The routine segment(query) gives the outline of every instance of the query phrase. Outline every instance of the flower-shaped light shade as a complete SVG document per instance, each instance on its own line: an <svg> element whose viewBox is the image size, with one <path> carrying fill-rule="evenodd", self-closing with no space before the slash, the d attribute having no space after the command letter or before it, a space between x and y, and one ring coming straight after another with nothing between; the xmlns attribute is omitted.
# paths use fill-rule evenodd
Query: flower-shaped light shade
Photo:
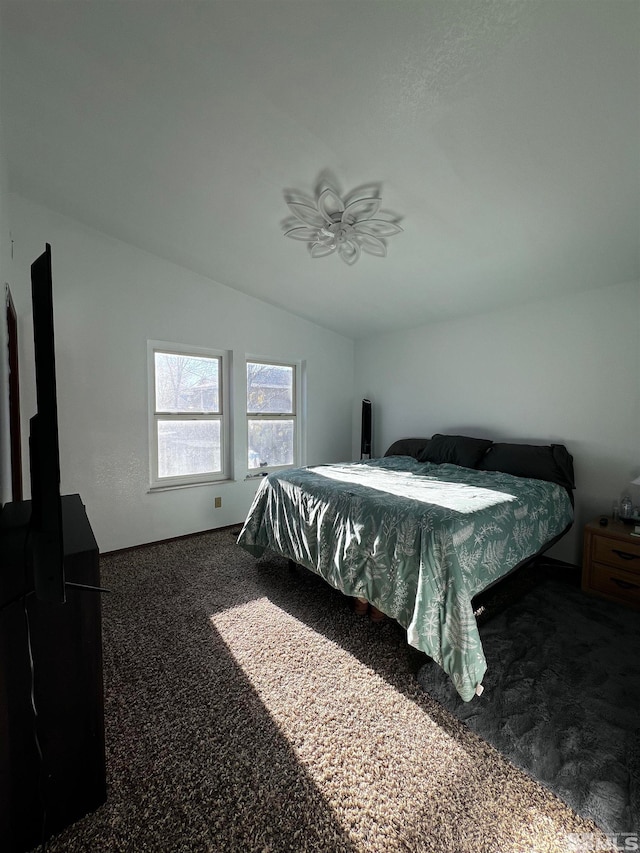
<svg viewBox="0 0 640 853"><path fill-rule="evenodd" d="M288 220L284 236L305 242L312 257L317 258L326 256L337 252L344 262L351 265L358 261L362 250L377 257L385 257L387 253L386 238L403 231L395 222L380 217L381 198L377 196L357 197L356 190L343 199L335 189L330 186L320 187L316 200L305 196L303 200L287 200L287 206L296 219Z"/></svg>

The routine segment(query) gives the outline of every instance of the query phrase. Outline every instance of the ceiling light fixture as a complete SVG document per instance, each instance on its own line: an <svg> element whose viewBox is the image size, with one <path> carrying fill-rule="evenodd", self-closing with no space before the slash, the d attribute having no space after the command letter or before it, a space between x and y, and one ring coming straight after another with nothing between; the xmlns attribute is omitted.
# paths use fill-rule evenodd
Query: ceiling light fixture
<svg viewBox="0 0 640 853"><path fill-rule="evenodd" d="M285 192L285 200L293 216L285 221L285 236L305 242L312 258L324 257L337 252L345 264L352 265L359 259L362 250L377 257L386 257L387 252L386 239L402 231L395 216L387 211L381 211L380 184L372 184L357 188L343 197L333 184L322 178L316 189L316 197L311 197L295 191Z"/></svg>

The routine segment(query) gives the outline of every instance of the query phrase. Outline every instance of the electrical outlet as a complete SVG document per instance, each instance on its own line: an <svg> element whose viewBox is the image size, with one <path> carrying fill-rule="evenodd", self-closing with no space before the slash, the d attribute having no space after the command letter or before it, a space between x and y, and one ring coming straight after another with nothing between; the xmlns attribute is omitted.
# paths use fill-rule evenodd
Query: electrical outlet
<svg viewBox="0 0 640 853"><path fill-rule="evenodd" d="M221 508L222 506L222 498L220 497L215 497L214 502L215 509L216 508Z"/></svg>

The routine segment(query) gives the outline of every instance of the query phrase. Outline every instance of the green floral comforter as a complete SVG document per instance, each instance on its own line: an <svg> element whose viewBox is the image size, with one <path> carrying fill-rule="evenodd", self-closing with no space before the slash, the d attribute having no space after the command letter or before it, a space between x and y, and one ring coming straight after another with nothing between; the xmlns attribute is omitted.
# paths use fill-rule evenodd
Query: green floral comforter
<svg viewBox="0 0 640 853"><path fill-rule="evenodd" d="M567 491L556 484L494 472L482 472L448 464L420 463L409 457L390 457L357 463L324 465L271 474L262 481L237 542L257 558L267 549L307 567L347 595L363 597L407 629L408 642L434 659L449 675L463 700L472 700L487 668L470 599L566 529L574 517Z"/></svg>

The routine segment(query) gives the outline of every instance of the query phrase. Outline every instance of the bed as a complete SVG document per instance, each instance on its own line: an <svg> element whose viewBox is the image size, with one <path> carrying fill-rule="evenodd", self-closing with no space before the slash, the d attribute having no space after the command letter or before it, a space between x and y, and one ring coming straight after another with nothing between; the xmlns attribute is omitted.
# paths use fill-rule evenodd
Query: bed
<svg viewBox="0 0 640 853"><path fill-rule="evenodd" d="M257 558L269 550L311 570L348 596L365 599L406 629L408 642L431 657L449 675L463 700L468 701L481 692L486 666L471 599L558 541L573 524L573 459L564 446L499 443L470 437L436 434L430 439L403 439L394 443L383 457L354 463L320 465L272 473L261 481L237 543Z"/></svg>

